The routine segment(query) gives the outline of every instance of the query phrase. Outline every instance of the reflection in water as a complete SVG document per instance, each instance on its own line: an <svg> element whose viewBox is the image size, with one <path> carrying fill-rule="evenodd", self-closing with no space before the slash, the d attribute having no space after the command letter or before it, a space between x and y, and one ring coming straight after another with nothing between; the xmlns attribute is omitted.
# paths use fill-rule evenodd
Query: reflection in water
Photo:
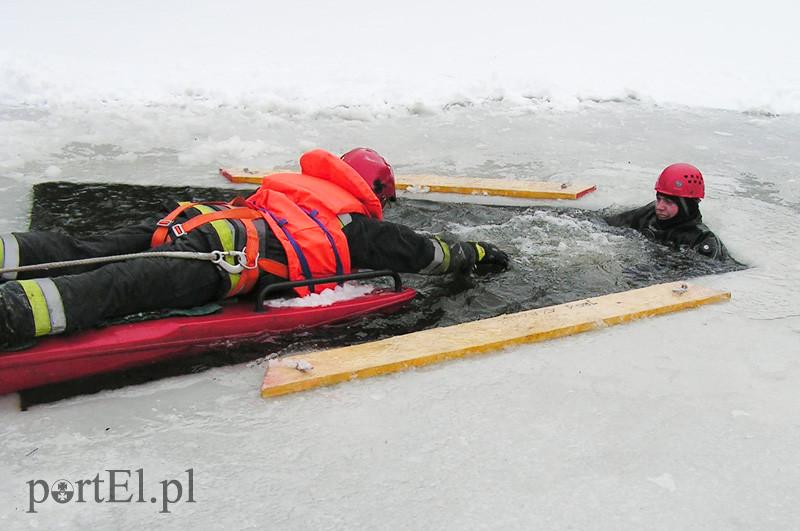
<svg viewBox="0 0 800 531"><path fill-rule="evenodd" d="M392 315L364 318L359 321L276 337L266 337L257 345L226 345L204 355L55 386L23 394L26 402L31 403L205 369L209 367L254 360L271 353L285 354L367 341L429 328L445 326L654 284L743 268L734 261L714 262L692 252L678 252L648 241L635 231L607 226L596 213L574 209L539 207L504 207L401 200L386 211L387 220L407 224L417 230L465 240L483 240L498 244L512 256L512 267L506 273L465 279L404 275L404 282L419 291L418 297L402 310ZM233 198L237 190L189 188L164 188L111 184L44 183L34 187L31 230L63 230L75 235L106 231L163 212L162 197L170 209L176 200L210 201Z"/></svg>

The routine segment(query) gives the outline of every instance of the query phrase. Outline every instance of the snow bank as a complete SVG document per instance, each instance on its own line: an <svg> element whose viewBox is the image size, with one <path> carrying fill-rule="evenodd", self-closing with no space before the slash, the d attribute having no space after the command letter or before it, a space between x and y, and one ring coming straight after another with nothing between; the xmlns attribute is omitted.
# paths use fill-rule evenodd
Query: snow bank
<svg viewBox="0 0 800 531"><path fill-rule="evenodd" d="M485 2L433 3L414 0L394 5L379 5L363 0L344 0L334 3L267 3L249 0L203 2L188 9L179 1L130 3L121 0L67 4L53 0L6 3L0 10L0 102L54 106L58 104L132 102L180 105L197 104L260 107L278 115L332 113L351 120L390 113L442 112L446 108L501 100L512 106L546 105L569 110L586 101L638 101L779 113L800 112L800 50L793 35L800 8L795 2L774 0L759 3L758 9L719 0L659 3L618 0L596 4L577 1L524 3L500 0L487 9Z"/></svg>

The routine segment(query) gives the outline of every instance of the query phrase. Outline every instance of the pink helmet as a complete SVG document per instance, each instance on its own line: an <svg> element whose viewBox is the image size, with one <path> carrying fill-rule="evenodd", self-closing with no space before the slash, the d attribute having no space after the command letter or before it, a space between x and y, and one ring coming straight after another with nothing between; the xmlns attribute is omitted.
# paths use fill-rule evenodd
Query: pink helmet
<svg viewBox="0 0 800 531"><path fill-rule="evenodd" d="M341 156L342 160L356 170L362 178L366 181L380 201L383 206L390 200L395 200L396 196L395 187L395 180L392 168L386 160L374 150L367 148L356 148Z"/></svg>
<svg viewBox="0 0 800 531"><path fill-rule="evenodd" d="M663 194L680 197L702 199L704 196L704 184L703 177L699 169L690 164L684 163L676 163L665 168L660 175L655 186L656 191Z"/></svg>

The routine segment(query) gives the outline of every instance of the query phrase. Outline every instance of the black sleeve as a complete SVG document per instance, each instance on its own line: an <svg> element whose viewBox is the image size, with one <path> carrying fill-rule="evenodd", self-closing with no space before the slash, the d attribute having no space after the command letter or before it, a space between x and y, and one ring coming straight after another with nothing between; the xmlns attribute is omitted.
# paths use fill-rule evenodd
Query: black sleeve
<svg viewBox="0 0 800 531"><path fill-rule="evenodd" d="M435 245L431 238L419 234L406 226L386 221L380 221L361 215L353 214L351 221L342 228L347 239L353 268L388 269L400 272L417 273L427 269L434 260Z"/></svg>
<svg viewBox="0 0 800 531"><path fill-rule="evenodd" d="M718 260L725 260L728 255L726 248L715 234L709 231L705 235L700 241L693 245L693 248L699 253L710 258Z"/></svg>
<svg viewBox="0 0 800 531"><path fill-rule="evenodd" d="M644 206L631 210L612 215L604 216L605 222L612 226L633 228L637 230L641 230L646 226L649 219L654 211L655 203L653 202Z"/></svg>

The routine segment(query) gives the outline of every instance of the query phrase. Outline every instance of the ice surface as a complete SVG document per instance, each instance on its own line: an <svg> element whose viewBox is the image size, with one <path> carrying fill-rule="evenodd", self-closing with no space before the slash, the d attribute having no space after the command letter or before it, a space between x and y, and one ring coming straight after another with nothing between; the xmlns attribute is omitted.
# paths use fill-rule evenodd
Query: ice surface
<svg viewBox="0 0 800 531"><path fill-rule="evenodd" d="M731 302L476 358L266 401L257 396L264 367L236 365L18 411L15 395L0 400L0 528L276 528L502 529L506 528L703 529L797 528L800 518L796 495L800 488L800 301L800 161L797 150L800 110L796 3L767 1L754 6L712 2L527 3L439 5L405 2L392 7L352 0L339 3L204 2L190 8L176 2L6 2L0 8L0 231L26 227L31 184L52 178L83 181L221 185L215 166L286 167L307 147L320 146L341 152L354 145L372 145L386 154L400 172L592 181L599 189L577 203L585 208L639 205L651 199L653 178L669 162L692 161L704 171L709 190L702 207L707 222L749 270L693 281L733 292ZM144 468L147 494L193 467L196 504L178 503L168 515L153 504L45 503L28 515L28 480L88 479L108 468Z"/></svg>

